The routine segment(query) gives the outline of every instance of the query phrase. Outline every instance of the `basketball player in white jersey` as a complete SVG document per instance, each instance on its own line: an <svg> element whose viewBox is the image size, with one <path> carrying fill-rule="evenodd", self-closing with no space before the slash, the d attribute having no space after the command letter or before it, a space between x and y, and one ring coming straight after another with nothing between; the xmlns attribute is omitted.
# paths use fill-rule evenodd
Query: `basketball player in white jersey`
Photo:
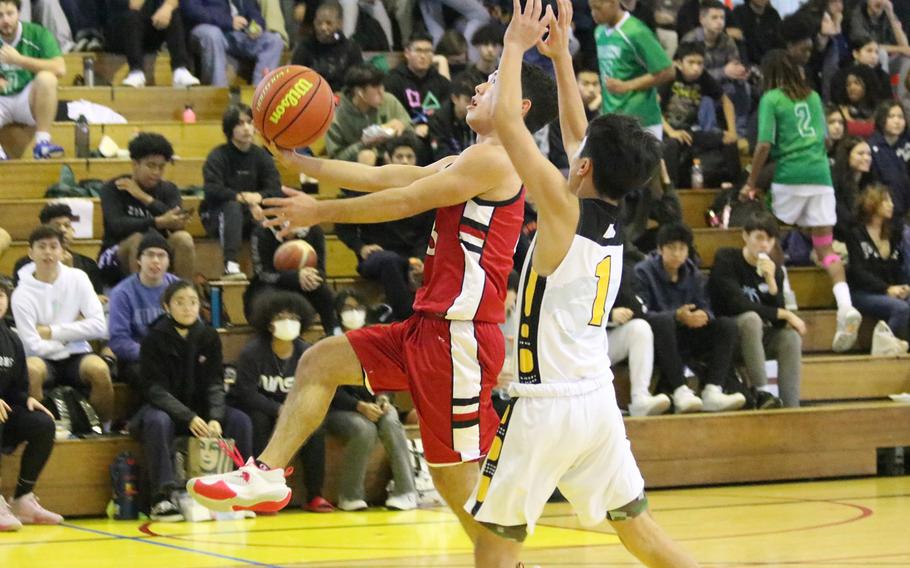
<svg viewBox="0 0 910 568"><path fill-rule="evenodd" d="M658 165L661 153L658 141L629 116L608 115L587 123L574 77L567 41L572 17L571 0L559 0L558 20L549 6L541 18L541 0L527 0L524 12L519 0L514 0L513 18L508 28L499 73L494 118L502 143L538 209L538 231L523 268L519 294L520 323L517 342L518 380L511 384L512 401L504 413L496 437L482 469L482 477L465 507L486 529L475 543L475 566L486 568L514 568L526 533L531 532L551 494L557 486L573 506L582 524L590 527L608 519L627 549L646 565L678 568L696 566L696 562L664 533L649 514L642 477L632 454L613 389L607 345L606 322L620 283L623 255L618 204L625 192L646 184ZM531 134L523 124L519 110L521 57L533 45L554 61L557 77L560 119L566 152L572 158L568 180L538 151ZM548 39L541 40L549 25Z"/></svg>

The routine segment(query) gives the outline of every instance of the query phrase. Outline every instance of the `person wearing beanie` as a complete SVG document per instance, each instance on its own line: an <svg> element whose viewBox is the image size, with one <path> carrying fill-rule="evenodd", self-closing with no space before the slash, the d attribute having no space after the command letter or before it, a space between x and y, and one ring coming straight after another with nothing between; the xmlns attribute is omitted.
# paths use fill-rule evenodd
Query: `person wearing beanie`
<svg viewBox="0 0 910 568"><path fill-rule="evenodd" d="M210 151L203 166L204 196L200 211L202 221L209 236L219 239L224 255L224 280L244 280L247 276L241 271L238 260L243 237L248 236L254 223L263 219L261 203L264 198L282 196L280 175L270 154L264 149L254 144L254 133L251 108L243 103L228 107L223 116L222 125L227 142Z"/></svg>
<svg viewBox="0 0 910 568"><path fill-rule="evenodd" d="M117 358L119 380L134 385L139 372L140 343L148 332L149 325L159 317L164 311L160 301L166 287L179 279L169 271L172 252L165 238L154 229L144 235L137 250L138 273L133 274L120 282L110 293L109 326L110 339L109 345Z"/></svg>

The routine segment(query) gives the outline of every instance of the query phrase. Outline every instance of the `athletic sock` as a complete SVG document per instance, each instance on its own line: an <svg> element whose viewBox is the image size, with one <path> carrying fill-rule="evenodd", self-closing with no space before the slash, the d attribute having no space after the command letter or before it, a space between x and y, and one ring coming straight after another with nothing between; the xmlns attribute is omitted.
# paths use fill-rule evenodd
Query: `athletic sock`
<svg viewBox="0 0 910 568"><path fill-rule="evenodd" d="M47 142L51 142L51 136L49 132L45 131L36 131L35 137L36 143Z"/></svg>
<svg viewBox="0 0 910 568"><path fill-rule="evenodd" d="M834 284L832 289L836 302L838 311L843 312L853 307L849 287L846 282L839 282Z"/></svg>

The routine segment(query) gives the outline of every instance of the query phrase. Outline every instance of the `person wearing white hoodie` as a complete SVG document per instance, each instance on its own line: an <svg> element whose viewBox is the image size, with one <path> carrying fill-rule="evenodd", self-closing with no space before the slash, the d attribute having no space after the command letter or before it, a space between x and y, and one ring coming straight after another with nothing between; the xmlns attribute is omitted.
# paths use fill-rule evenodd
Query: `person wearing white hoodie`
<svg viewBox="0 0 910 568"><path fill-rule="evenodd" d="M87 275L81 271L62 264L63 234L52 226L42 225L35 229L29 236L29 256L33 262L26 265L18 272L19 283L12 295L11 302L17 330L22 341L27 358L30 396L42 401L45 381L79 388L87 384L90 389L90 402L107 427L113 415L113 390L109 368L101 358L93 354L88 340L107 338L107 327L102 306Z"/></svg>

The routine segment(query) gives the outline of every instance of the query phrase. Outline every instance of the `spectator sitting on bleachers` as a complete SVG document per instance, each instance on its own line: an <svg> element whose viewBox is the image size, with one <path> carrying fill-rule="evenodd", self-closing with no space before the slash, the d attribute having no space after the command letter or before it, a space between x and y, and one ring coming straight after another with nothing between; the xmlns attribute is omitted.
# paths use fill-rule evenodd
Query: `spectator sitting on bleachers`
<svg viewBox="0 0 910 568"><path fill-rule="evenodd" d="M52 143L50 129L57 112L57 91L58 81L65 73L65 63L59 46L49 31L39 25L21 21L19 15L20 0L0 0L0 38L4 48L0 57L0 127L13 123L36 127L33 155L35 159L45 159L63 156L63 147ZM0 160L9 159L4 150L0 147Z"/></svg>
<svg viewBox="0 0 910 568"><path fill-rule="evenodd" d="M757 66L762 64L765 55L772 50L782 47L780 32L781 17L769 0L746 0L744 3L733 9L731 25L741 30L743 35L743 43L748 64Z"/></svg>
<svg viewBox="0 0 910 568"><path fill-rule="evenodd" d="M868 141L872 151L873 173L890 189L894 207L893 215L894 219L903 222L910 207L910 138L907 133L907 124L903 107L899 102L893 100L882 103L876 110L875 117L876 131Z"/></svg>
<svg viewBox="0 0 910 568"><path fill-rule="evenodd" d="M806 331L805 323L794 313L784 308L784 272L769 256L780 233L776 220L769 213L756 213L744 225L742 234L745 245L741 248L721 248L716 253L708 284L711 302L716 314L735 318L739 333L739 351L750 386L754 389L755 408L762 409L799 406L801 371L801 337ZM773 395L769 387L765 363L766 359L775 359L778 363L778 382L780 399Z"/></svg>
<svg viewBox="0 0 910 568"><path fill-rule="evenodd" d="M449 98L451 87L449 79L439 73L433 63L434 49L431 38L427 34L413 33L403 52L404 61L386 75L384 82L385 89L401 103L408 112L417 135L422 139L426 138L429 131L428 120Z"/></svg>
<svg viewBox="0 0 910 568"><path fill-rule="evenodd" d="M874 125L872 118L875 109L882 101L880 95L881 91L875 71L867 65L857 63L838 72L832 80L831 91L832 101L840 106L847 120L846 127L848 134L865 138L871 136L874 131Z"/></svg>
<svg viewBox="0 0 910 568"><path fill-rule="evenodd" d="M19 270L19 284L13 294L11 303L17 330L26 350L31 396L43 401L45 383L54 383L81 389L86 385L90 390L90 401L108 430L113 416L113 390L109 368L105 361L93 353L89 341L107 338L107 327L102 306L87 275L80 270L63 265L61 261L64 252L63 235L53 227L41 225L29 235L29 255L34 262Z"/></svg>
<svg viewBox="0 0 910 568"><path fill-rule="evenodd" d="M162 43L166 41L170 58L172 73L172 86L177 87L187 87L200 84L200 80L187 70L188 56L185 31L177 0L113 0L108 3L106 38L108 51L125 54L130 71L121 84L132 87L143 87L147 84L144 69L144 56L146 52L155 54L160 48Z"/></svg>
<svg viewBox="0 0 910 568"><path fill-rule="evenodd" d="M254 223L263 219L261 203L264 198L282 196L280 175L273 159L265 149L254 144L255 131L252 122L252 109L243 103L228 107L222 118L222 130L228 141L209 152L203 167L204 198L200 207L200 216L209 236L218 238L223 252L224 267L223 278L229 280L244 280L247 276L241 271L238 259L244 235L248 235Z"/></svg>
<svg viewBox="0 0 910 568"><path fill-rule="evenodd" d="M411 315L416 285L415 279L422 278L424 258L436 211L431 210L414 216L394 221L370 224L335 224L336 231L340 240L354 252L358 260L357 271L364 278L381 282L386 296L387 303L392 307L395 320L402 321ZM405 136L390 143L390 163L409 166L416 165L415 143L409 142ZM343 197L356 197L359 193L343 189Z"/></svg>
<svg viewBox="0 0 910 568"><path fill-rule="evenodd" d="M489 75L498 69L499 61L502 53L504 30L501 25L494 23L488 23L477 30L471 40L472 45L478 54L477 60L471 63L463 72L453 77L453 83L461 78L466 79L471 86L473 92L474 87L487 81Z"/></svg>
<svg viewBox="0 0 910 568"><path fill-rule="evenodd" d="M9 505L0 494L0 532L19 530L23 524L58 524L63 521L62 517L41 507L33 492L38 479L52 452L55 436L54 416L37 400L29 395L29 377L25 354L22 343L17 334L8 327L5 320L13 288L12 281L0 277L0 447L7 449L26 443L21 459L19 473L14 496Z"/></svg>
<svg viewBox="0 0 910 568"><path fill-rule="evenodd" d="M742 63L740 53L735 41L725 30L727 9L719 0L703 0L698 11L700 27L694 29L683 36L680 43L696 43L703 44L705 48L704 64L706 73L719 83L733 103L737 120L737 131L741 134L745 134L748 117L752 107L751 87L747 80L750 74L748 68Z"/></svg>
<svg viewBox="0 0 910 568"><path fill-rule="evenodd" d="M849 28L848 33L850 41L855 44L863 37L872 37L884 51L889 60L891 72L898 73L903 77L910 66L910 47L908 47L908 39L901 22L895 14L892 0L860 0L855 5L849 16Z"/></svg>
<svg viewBox="0 0 910 568"><path fill-rule="evenodd" d="M851 227L856 220L855 216L857 199L867 186L878 181L877 177L872 169L872 153L869 144L860 138L853 136L847 136L838 143L835 152L835 161L832 171L836 200L837 222L835 229L835 235L838 240L845 241Z"/></svg>
<svg viewBox="0 0 910 568"><path fill-rule="evenodd" d="M364 386L342 386L337 389L326 418L325 427L328 433L342 440L345 445L342 473L339 481L338 498L338 508L349 512L366 509L368 505L364 499L364 482L369 458L378 438L382 444L390 462L394 484L384 505L394 510L411 510L417 507L417 496L406 436L398 416L398 411L387 395L382 394L374 395ZM345 331L358 329L366 323L360 318L344 317L345 313L359 312L365 308L361 298L354 293L342 291L337 298L338 315L342 319Z"/></svg>
<svg viewBox="0 0 910 568"><path fill-rule="evenodd" d="M593 69L585 69L578 60L579 65L575 66L576 83L584 105L586 118L590 121L601 113L601 91L598 73ZM565 172L569 170L569 158L566 154L562 139L561 122L557 119L548 125L548 137L549 147L548 158L556 167Z"/></svg>
<svg viewBox="0 0 910 568"><path fill-rule="evenodd" d="M847 274L856 307L865 315L880 321L874 333L881 336L873 339L872 355L891 355L907 353L910 336L910 280L903 267L904 252L901 247L904 222L892 218L894 208L888 188L879 184L872 184L859 197L857 204L857 222L851 227L846 240L850 261L847 268ZM890 329L879 331L884 322Z"/></svg>
<svg viewBox="0 0 910 568"><path fill-rule="evenodd" d="M852 44L853 48L852 53L855 63L872 69L876 77L876 85L877 89L874 94L876 99L880 101L886 101L894 98L894 93L891 84L891 76L882 68L879 55L880 51L879 45L871 36L858 36Z"/></svg>
<svg viewBox="0 0 910 568"><path fill-rule="evenodd" d="M480 0L418 0L421 14L426 28L432 36L432 44L438 43L442 37L447 27L445 23L443 8L444 6L458 13L464 23L463 30L463 35L469 43L468 59L474 62L477 58L476 48L470 43L476 31L490 20L490 15ZM457 22L454 27L462 29ZM411 37L417 36L416 31Z"/></svg>
<svg viewBox="0 0 910 568"><path fill-rule="evenodd" d="M106 14L106 0L60 0L60 4L69 24L75 44L72 51L77 52L83 52L100 51L103 47L103 19Z"/></svg>
<svg viewBox="0 0 910 568"><path fill-rule="evenodd" d="M270 294L277 290L282 290L302 295L312 306L320 316L320 321L327 336L340 334L334 306L335 298L331 286L327 283L325 235L321 226L315 225L297 233L294 237L308 242L316 252L317 260L317 267L303 267L298 270L278 270L274 265L274 256L281 243L271 229L263 227L258 224L253 229L250 240L252 262L254 275L244 295L244 305L248 321L255 317L252 312L256 297L262 294Z"/></svg>
<svg viewBox="0 0 910 568"><path fill-rule="evenodd" d="M609 362L614 365L628 359L630 380L631 400L628 408L630 416L644 416L661 414L667 411L671 404L670 398L662 393L651 395L649 391L653 371L655 350L653 333L647 320L643 319L644 305L637 292L637 282L632 261L623 263L623 273L616 299L609 316L607 331Z"/></svg>
<svg viewBox="0 0 910 568"><path fill-rule="evenodd" d="M251 312L250 324L257 334L244 346L237 361L237 378L230 395L232 402L249 414L252 423L254 455L259 455L267 444L286 398L294 384L296 364L310 345L299 336L310 326L312 314L305 302L298 294L281 291L271 291L258 297ZM314 512L331 512L333 507L322 495L325 472L325 430L321 426L309 438L299 451L303 467L306 492L304 509Z"/></svg>
<svg viewBox="0 0 910 568"><path fill-rule="evenodd" d="M428 140L433 162L447 156L459 154L475 142L475 134L466 121L467 109L475 92L475 85L471 85L467 78L463 74L460 78L456 78L452 83L452 90L449 100L445 101L441 109L434 113L429 119L429 133Z"/></svg>
<svg viewBox="0 0 910 568"><path fill-rule="evenodd" d="M62 7L60 0L20 0L20 19L25 22L32 22L40 25L48 30L54 37L63 53L72 52L75 45L73 40L74 36L67 17Z"/></svg>
<svg viewBox="0 0 910 568"><path fill-rule="evenodd" d="M265 24L255 0L181 0L180 7L190 33L193 47L199 52L201 65L200 71L202 83L219 87L227 87L227 56L255 61L251 83L258 86L267 70L274 70L279 66L284 44L280 34L265 30Z"/></svg>
<svg viewBox="0 0 910 568"><path fill-rule="evenodd" d="M184 520L171 495L176 489L174 456L176 436L190 434L198 438L221 437L232 438L243 456L252 455L252 426L249 417L241 411L226 405L222 358L222 345L218 332L199 319L200 301L193 284L180 280L169 285L162 295L162 304L166 313L152 323L140 346L140 379L138 389L143 405L129 423L130 433L141 441L152 494L150 519L162 522Z"/></svg>
<svg viewBox="0 0 910 568"><path fill-rule="evenodd" d="M841 28L843 4L841 0L822 0L808 3L798 13L807 15L818 22L812 53L809 63L806 67L807 76L811 84L816 86L824 101L830 100L830 87L833 77L839 69L843 60L849 55L849 45Z"/></svg>
<svg viewBox="0 0 910 568"><path fill-rule="evenodd" d="M676 76L674 81L661 85L659 90L664 132L664 158L671 181L676 186L688 186L691 178L691 170L694 159L700 159L704 182L710 187L715 187L724 182L736 182L740 172L735 113L732 103L715 80L704 71L704 47L699 43L681 43L678 48L674 60ZM722 110L724 122L722 129L718 118L718 110Z"/></svg>
<svg viewBox="0 0 910 568"><path fill-rule="evenodd" d="M464 72L467 66L467 44L463 35L456 29L451 29L446 31L442 38L436 46L433 62L438 72L444 77L451 80L453 75Z"/></svg>
<svg viewBox="0 0 910 568"><path fill-rule="evenodd" d="M81 270L87 274L94 290L102 304L106 304L109 300L103 293L104 284L101 272L95 260L72 250L74 235L73 221L77 218L68 204L61 202L53 202L44 206L39 214L40 224L52 226L61 232L63 236L63 264ZM18 284L18 273L24 266L33 261L26 255L16 261L13 277L14 284Z"/></svg>
<svg viewBox="0 0 910 568"><path fill-rule="evenodd" d="M383 72L368 64L362 64L353 66L345 75L345 88L331 125L326 135L326 150L328 157L340 160L353 161L368 165L377 165L380 155L377 147L386 142L390 138L411 130L409 114L398 100L383 89ZM377 124L381 128L382 132L373 132Z"/></svg>
<svg viewBox="0 0 910 568"><path fill-rule="evenodd" d="M690 33L701 25L701 12L703 7L708 4L713 4L713 0L684 0L679 7L675 14L676 23L675 28L680 43L691 40ZM732 22L732 10L722 3L724 13L724 18L727 23ZM737 40L742 40L742 31L737 29L727 30L732 39ZM665 4L668 0L663 0Z"/></svg>
<svg viewBox="0 0 910 568"><path fill-rule="evenodd" d="M353 41L342 33L342 8L338 0L324 0L317 10L313 25L313 32L297 44L291 59L291 64L307 66L315 70L327 81L334 91L338 92L343 88L345 72L354 65L362 63L363 59L360 47Z"/></svg>
<svg viewBox="0 0 910 568"><path fill-rule="evenodd" d="M635 266L639 289L647 310L644 317L651 326L654 337L655 358L661 371L661 389L671 393L676 412L713 411L737 410L747 401L741 392L725 394L724 390L732 390L736 382L733 366L733 359L738 335L735 320L725 317L715 317L710 308L705 287L705 278L689 255L693 242L693 232L681 223L670 223L660 227L657 238L658 250ZM703 379L704 385L700 400L686 384L684 356L706 357L707 369Z"/></svg>
<svg viewBox="0 0 910 568"><path fill-rule="evenodd" d="M169 272L171 251L165 238L153 228L143 236L137 250L139 271L120 282L110 293L109 322L109 345L117 358L119 381L135 386L139 377L140 343L147 334L149 326L165 311L160 300L167 286L180 279Z"/></svg>
<svg viewBox="0 0 910 568"><path fill-rule="evenodd" d="M105 183L100 192L104 231L98 263L109 286L113 286L125 276L138 271L137 248L144 234L150 229L157 229L165 235L173 252L172 265L174 273L183 278L193 278L195 262L195 250L192 236L185 229L192 212L182 208L182 199L177 186L163 178L166 165L171 161L174 153L171 144L158 133L140 133L129 142L129 150L132 163L132 173L119 176Z"/></svg>
<svg viewBox="0 0 910 568"><path fill-rule="evenodd" d="M846 134L846 118L840 107L830 103L825 106L827 130L825 140L826 148L830 159L833 165L833 158L837 144Z"/></svg>

